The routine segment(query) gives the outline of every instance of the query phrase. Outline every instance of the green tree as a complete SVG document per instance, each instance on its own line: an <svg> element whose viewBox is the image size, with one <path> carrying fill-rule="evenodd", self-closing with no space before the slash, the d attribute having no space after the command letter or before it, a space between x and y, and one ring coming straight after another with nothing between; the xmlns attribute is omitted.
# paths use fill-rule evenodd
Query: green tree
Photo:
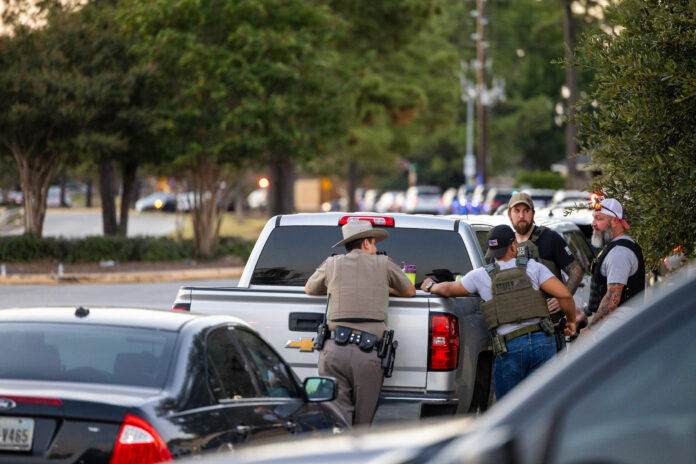
<svg viewBox="0 0 696 464"><path fill-rule="evenodd" d="M62 39L58 29L25 24L27 2L11 1L5 4L2 17L4 25L10 32L0 37L0 102L0 145L4 151L9 152L16 162L23 196L25 233L41 235L44 221L48 188L53 177L63 163L66 151L79 129L79 108L76 97L76 84L80 79L62 50ZM46 18L56 5L42 1L40 14L32 16L39 20Z"/></svg>
<svg viewBox="0 0 696 464"><path fill-rule="evenodd" d="M274 195L276 212L287 212L292 199L292 164L294 160L317 156L336 133L342 133L343 108L341 80L334 77L337 69L332 44L338 23L328 9L320 4L298 0L243 0L232 2L224 0L159 0L145 3L133 0L123 3L123 20L140 38L154 65L165 97L158 114L158 127L178 171L185 173L194 191L193 219L196 245L203 255L210 254L217 239L221 217L239 171L248 164L265 164L277 168L272 184L281 193Z"/></svg>
<svg viewBox="0 0 696 464"><path fill-rule="evenodd" d="M631 233L642 246L646 255L653 263L672 252L675 247L683 246L687 256L696 257L696 156L696 32L696 11L693 1L623 0L607 8L605 17L614 30L610 33L597 33L584 37L579 48L578 62L596 72L591 96L585 100L577 119L584 151L590 154L592 163L601 173L593 182L592 187L621 201L632 228Z"/></svg>
<svg viewBox="0 0 696 464"><path fill-rule="evenodd" d="M129 208L134 200L134 188L138 167L146 162L155 163L161 161L163 156L158 147L153 127L158 106L158 88L152 67L137 51L134 39L117 20L116 0L94 0L74 12L65 12L61 37L66 56L79 75L77 96L81 109L81 131L74 144L74 152L79 153L78 160L90 159L98 168L104 234L126 236ZM118 220L115 202L115 183L114 162L120 169L121 193L120 216ZM59 21L53 21L50 27L59 28Z"/></svg>

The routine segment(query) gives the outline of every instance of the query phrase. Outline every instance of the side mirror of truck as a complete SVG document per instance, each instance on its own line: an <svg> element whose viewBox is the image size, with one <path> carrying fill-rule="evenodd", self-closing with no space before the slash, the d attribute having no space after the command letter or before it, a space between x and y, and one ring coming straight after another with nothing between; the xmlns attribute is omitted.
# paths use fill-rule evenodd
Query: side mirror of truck
<svg viewBox="0 0 696 464"><path fill-rule="evenodd" d="M303 387L306 398L308 402L322 402L331 401L335 399L337 395L337 384L334 378L328 377L307 377L304 381Z"/></svg>

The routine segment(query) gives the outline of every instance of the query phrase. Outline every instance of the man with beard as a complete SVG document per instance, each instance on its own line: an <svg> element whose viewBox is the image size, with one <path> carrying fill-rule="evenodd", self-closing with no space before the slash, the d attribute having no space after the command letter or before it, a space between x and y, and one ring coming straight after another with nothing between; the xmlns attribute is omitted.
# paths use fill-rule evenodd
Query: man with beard
<svg viewBox="0 0 696 464"><path fill-rule="evenodd" d="M616 199L604 199L594 205L592 228L593 228L592 245L602 249L592 264L592 276L589 307L590 312L596 313L589 326L592 326L603 320L619 306L643 290L645 286L645 270L642 249L626 232L630 227L623 217L623 210L621 205Z"/></svg>
<svg viewBox="0 0 696 464"><path fill-rule="evenodd" d="M558 233L545 227L534 225L534 217L535 211L531 196L524 192L518 192L512 196L508 204L508 216L514 229L518 246L518 256L533 259L544 265L563 283L563 278L560 271L564 270L568 276L568 281L564 282L571 294L575 293L583 277L583 272L564 240ZM547 305L556 329L555 334L558 352L565 347L564 328L566 321L560 309L559 300L546 294L547 300Z"/></svg>

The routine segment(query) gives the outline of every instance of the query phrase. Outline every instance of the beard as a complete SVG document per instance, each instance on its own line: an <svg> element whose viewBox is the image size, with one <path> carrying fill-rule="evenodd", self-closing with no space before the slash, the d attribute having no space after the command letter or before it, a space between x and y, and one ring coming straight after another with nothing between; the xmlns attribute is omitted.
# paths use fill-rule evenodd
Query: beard
<svg viewBox="0 0 696 464"><path fill-rule="evenodd" d="M599 248L603 248L607 244L613 239L613 233L611 228L607 227L604 231L600 232L597 230L594 231L591 239L591 243L594 247Z"/></svg>
<svg viewBox="0 0 696 464"><path fill-rule="evenodd" d="M513 224L513 227L517 233L521 235L525 235L528 231L529 232L533 225L533 222L519 221L515 224Z"/></svg>

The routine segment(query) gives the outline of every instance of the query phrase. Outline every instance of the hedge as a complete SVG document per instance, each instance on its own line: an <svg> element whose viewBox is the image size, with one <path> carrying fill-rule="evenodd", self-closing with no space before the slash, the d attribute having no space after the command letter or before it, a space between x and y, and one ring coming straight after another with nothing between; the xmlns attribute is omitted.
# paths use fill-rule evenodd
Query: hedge
<svg viewBox="0 0 696 464"><path fill-rule="evenodd" d="M197 253L192 240L177 241L170 238L139 237L129 238L105 236L94 236L81 239L47 238L40 238L30 234L0 238L0 262L25 262L50 258L66 263L94 262L112 260L119 262L136 261L176 261L202 258ZM255 242L236 237L222 237L209 259L232 255L247 259Z"/></svg>

